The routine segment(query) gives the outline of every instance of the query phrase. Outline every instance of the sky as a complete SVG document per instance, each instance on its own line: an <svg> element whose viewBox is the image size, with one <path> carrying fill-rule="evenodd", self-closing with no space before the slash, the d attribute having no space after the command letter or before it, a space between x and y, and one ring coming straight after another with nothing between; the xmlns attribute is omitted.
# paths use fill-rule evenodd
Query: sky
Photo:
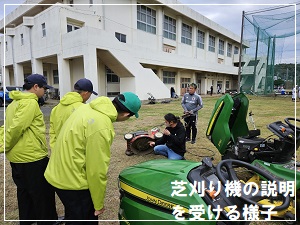
<svg viewBox="0 0 300 225"><path fill-rule="evenodd" d="M178 0L182 3L187 5L191 8L222 26L236 34L240 36L241 34L242 11L249 12L254 10L270 8L284 4L300 2L300 0L234 0ZM286 41L282 53L280 60L283 64L291 61L294 62L295 39L295 37ZM25 2L25 0L0 0L0 21L4 15L4 4L21 4ZM18 6L6 6L6 14L10 12L14 8ZM297 43L299 42L298 46L300 46L300 38L298 38ZM300 58L300 48L299 51L299 57L297 53L297 59ZM300 60L297 60L298 63Z"/></svg>

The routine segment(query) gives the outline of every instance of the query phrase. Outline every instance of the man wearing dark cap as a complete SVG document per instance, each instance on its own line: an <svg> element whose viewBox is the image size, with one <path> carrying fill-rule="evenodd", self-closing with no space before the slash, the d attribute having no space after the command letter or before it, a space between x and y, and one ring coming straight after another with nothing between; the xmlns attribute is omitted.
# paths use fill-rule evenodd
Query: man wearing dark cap
<svg viewBox="0 0 300 225"><path fill-rule="evenodd" d="M97 220L99 215L104 211L104 199L107 181L107 173L110 160L110 148L114 138L115 134L113 122L127 120L132 116L139 117L138 112L141 106L141 101L134 93L128 92L119 95L112 101L107 97L99 97L89 103L80 107L74 112L70 116L63 126L57 138L55 149L51 155L49 163L45 173L46 180L54 187L65 208L65 220ZM82 222L76 221L76 224L98 224L97 221Z"/></svg>
<svg viewBox="0 0 300 225"><path fill-rule="evenodd" d="M51 150L54 150L55 143L58 135L64 123L69 117L77 108L81 106L90 98L91 94L97 95L99 94L94 91L93 90L93 85L92 83L89 79L84 78L80 79L75 83L73 92L69 92L62 97L64 98L61 98L60 103L52 109L50 117L50 128L49 132L50 136L50 144Z"/></svg>
<svg viewBox="0 0 300 225"><path fill-rule="evenodd" d="M12 170L12 177L17 187L17 194L19 213L19 220L29 220L26 222L20 222L20 224L31 224L35 221L40 220L57 220L55 204L55 194L54 190L44 178L44 172L48 163L48 150L46 144L45 130L46 131L43 115L38 104L38 98L43 96L46 89L51 88L47 83L45 77L39 74L32 74L27 77L23 86L24 92L18 91L12 91L9 95L13 101L6 109L5 132L5 149L6 157L10 162ZM45 222L38 221L37 224L53 224L53 222Z"/></svg>

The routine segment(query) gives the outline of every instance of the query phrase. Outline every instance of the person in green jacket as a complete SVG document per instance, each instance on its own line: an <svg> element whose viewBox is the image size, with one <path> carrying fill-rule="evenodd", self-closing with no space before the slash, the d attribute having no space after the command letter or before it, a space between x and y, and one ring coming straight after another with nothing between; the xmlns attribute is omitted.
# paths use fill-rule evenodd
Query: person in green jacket
<svg viewBox="0 0 300 225"><path fill-rule="evenodd" d="M138 112L141 106L141 102L137 95L131 92L126 92L119 95L112 101L107 97L99 97L89 103L82 106L72 113L63 126L58 137L48 165L44 175L46 179L55 189L65 208L65 220L96 220L98 219L98 215L104 211L104 199L107 181L107 173L110 160L110 148L114 138L115 134L113 122L118 121L125 121L134 115L138 119ZM98 224L98 221L90 222L88 224ZM87 224L87 222L78 222L75 224Z"/></svg>
<svg viewBox="0 0 300 225"><path fill-rule="evenodd" d="M50 137L50 148L53 150L58 135L64 123L69 117L77 108L81 106L90 98L91 94L97 95L99 94L94 91L93 90L93 85L92 83L89 79L83 78L77 81L74 85L74 90L73 92L69 92L62 97L64 98L61 99L59 104L52 109L50 116L50 127L49 131Z"/></svg>
<svg viewBox="0 0 300 225"><path fill-rule="evenodd" d="M17 187L17 194L19 214L19 220L29 220L20 222L21 225L26 224L31 224L35 221L38 221L37 224L54 224L50 221L41 221L44 220L57 220L57 216L55 204L55 193L53 187L44 179L44 172L49 161L48 154L48 150L46 146L45 125L43 115L38 104L38 98L43 96L46 89L52 87L47 84L45 77L39 74L32 74L27 77L23 86L24 92L18 91L12 91L9 95L13 102L6 108L5 129L5 149L6 157L10 162L12 173L12 177Z"/></svg>

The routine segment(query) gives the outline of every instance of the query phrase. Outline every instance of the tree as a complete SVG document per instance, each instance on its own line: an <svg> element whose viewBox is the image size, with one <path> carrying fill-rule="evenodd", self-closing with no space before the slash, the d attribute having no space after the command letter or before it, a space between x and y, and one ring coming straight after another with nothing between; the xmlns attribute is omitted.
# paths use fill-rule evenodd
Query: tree
<svg viewBox="0 0 300 225"><path fill-rule="evenodd" d="M286 82L284 80L280 79L276 80L274 82L275 87L276 86L280 86L284 84Z"/></svg>

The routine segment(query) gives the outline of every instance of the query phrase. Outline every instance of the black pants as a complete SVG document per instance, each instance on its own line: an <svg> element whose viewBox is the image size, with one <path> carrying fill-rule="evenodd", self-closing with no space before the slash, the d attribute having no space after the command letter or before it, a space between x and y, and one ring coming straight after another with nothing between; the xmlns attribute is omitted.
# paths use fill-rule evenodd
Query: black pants
<svg viewBox="0 0 300 225"><path fill-rule="evenodd" d="M189 138L190 140L191 132L192 130L192 140L195 140L196 139L197 131L197 119L196 115L192 115L192 116L187 117L184 119L185 123L186 133L186 138Z"/></svg>
<svg viewBox="0 0 300 225"><path fill-rule="evenodd" d="M63 204L65 208L65 220L98 220L98 216L94 216L95 209L93 204L89 190L63 190L55 188L56 192ZM97 225L99 221L88 221L90 222L84 221L70 221L65 223L66 225L70 225L77 224L75 225L93 224Z"/></svg>
<svg viewBox="0 0 300 225"><path fill-rule="evenodd" d="M40 221L36 223L40 225L49 224L53 224L57 220L57 216L55 204L55 193L53 187L48 183L44 177L44 172L47 166L49 160L47 157L36 162L24 163L11 163L12 173L12 177L17 187L17 193L19 213L19 220L32 220L30 221L19 222L22 225L32 224L34 221L41 220L55 220L51 222L47 221Z"/></svg>

